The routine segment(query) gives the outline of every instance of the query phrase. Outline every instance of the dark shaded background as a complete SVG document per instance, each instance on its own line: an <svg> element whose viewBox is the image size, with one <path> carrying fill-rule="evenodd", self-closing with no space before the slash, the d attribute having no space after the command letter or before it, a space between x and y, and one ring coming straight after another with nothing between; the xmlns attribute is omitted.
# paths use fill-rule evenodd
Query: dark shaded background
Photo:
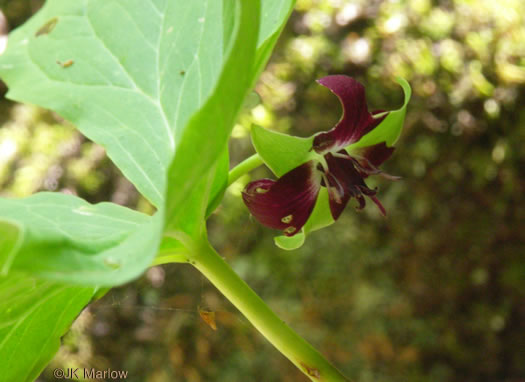
<svg viewBox="0 0 525 382"><path fill-rule="evenodd" d="M402 181L371 180L389 213L384 220L372 204L359 214L349 207L335 225L309 236L303 249L284 253L273 245L273 232L255 223L240 200L240 192L248 180L270 175L262 168L232 185L209 225L213 243L242 277L287 321L355 381L525 381L525 210L524 206L525 130L525 5L522 1L414 0L384 1L300 0L270 63L256 87L262 103L244 110L234 130L231 146L233 164L252 154L248 131L253 124L302 136L331 128L341 115L338 100L314 80L327 74L346 73L365 83L370 109L394 109L402 103L402 93L392 78L403 75L414 87L405 129L392 159L384 166L386 171L403 177ZM301 381L306 379L250 326L243 317L196 271L186 264L155 267L135 282L116 289L85 310L63 340L63 347L39 381L53 381L52 367L91 367L129 370L129 381ZM0 195L17 198L42 190L72 192L92 202L109 200L148 212L150 207L105 156L105 150L82 137L68 124L49 112L3 100L0 105ZM39 1L0 1L12 29L38 8ZM198 307L216 311L218 330L214 331L199 318Z"/></svg>

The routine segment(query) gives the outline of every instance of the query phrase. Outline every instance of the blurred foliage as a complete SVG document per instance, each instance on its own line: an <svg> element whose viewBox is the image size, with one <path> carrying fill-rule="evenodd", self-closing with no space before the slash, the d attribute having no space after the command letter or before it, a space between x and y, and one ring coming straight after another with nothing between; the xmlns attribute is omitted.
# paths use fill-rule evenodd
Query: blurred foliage
<svg viewBox="0 0 525 382"><path fill-rule="evenodd" d="M238 195L249 180L271 175L262 168L234 183L209 225L212 241L234 268L280 315L356 381L495 381L518 382L525 381L525 212L524 206L525 128L525 3L521 0L408 0L388 1L300 0L269 66L256 86L262 102L243 111L231 140L232 166L253 152L248 135L252 124L303 136L331 128L341 115L336 98L314 80L327 74L346 73L365 83L370 109L395 109L402 101L402 91L392 80L397 74L409 79L414 91L403 136L385 170L404 179L398 182L370 179L370 185L380 187L379 196L390 214L386 220L371 205L359 214L349 208L334 226L311 235L302 249L284 253L273 245L273 233L250 218ZM85 310L65 338L60 352L39 380L53 382L52 367L92 367L130 370L130 381L296 381L305 380L285 358L279 355L199 273L186 264L151 268L139 281L116 289ZM13 198L45 189L75 193L93 202L107 200L148 211L148 206L105 156L103 149L85 139L57 116L35 108L2 101L0 137L0 193ZM11 26L17 25L37 8L38 1L0 2ZM215 332L199 318L199 307L215 311L218 328Z"/></svg>

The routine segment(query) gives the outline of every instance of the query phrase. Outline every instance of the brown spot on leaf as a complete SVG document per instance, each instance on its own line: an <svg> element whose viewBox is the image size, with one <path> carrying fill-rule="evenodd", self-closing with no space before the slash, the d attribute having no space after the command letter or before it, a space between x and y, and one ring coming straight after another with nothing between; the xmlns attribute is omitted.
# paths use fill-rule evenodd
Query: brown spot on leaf
<svg viewBox="0 0 525 382"><path fill-rule="evenodd" d="M67 68L73 65L74 63L74 61L70 59L71 60L68 60L64 62L58 61L57 59L57 64L61 66L63 68Z"/></svg>
<svg viewBox="0 0 525 382"><path fill-rule="evenodd" d="M41 26L35 34L35 37L37 37L48 34L54 29L58 21L58 18L55 17L46 22L43 26Z"/></svg>
<svg viewBox="0 0 525 382"><path fill-rule="evenodd" d="M303 367L307 374L308 375L314 378L319 379L320 379L321 376L319 370L315 368L309 366L301 362L300 365Z"/></svg>
<svg viewBox="0 0 525 382"><path fill-rule="evenodd" d="M110 268L115 269L119 269L121 265L113 260L107 258L103 260L104 264Z"/></svg>

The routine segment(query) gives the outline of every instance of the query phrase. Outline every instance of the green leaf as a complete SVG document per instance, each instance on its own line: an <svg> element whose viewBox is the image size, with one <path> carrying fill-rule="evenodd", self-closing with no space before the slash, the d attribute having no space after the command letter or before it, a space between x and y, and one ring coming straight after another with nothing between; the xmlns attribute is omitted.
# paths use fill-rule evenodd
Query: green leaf
<svg viewBox="0 0 525 382"><path fill-rule="evenodd" d="M42 280L14 273L10 273L8 277L0 277L0 360L0 380L6 382L15 382L34 381L45 366L53 357L60 345L60 339L65 333L82 308L90 301L96 290L92 288L71 286Z"/></svg>
<svg viewBox="0 0 525 382"><path fill-rule="evenodd" d="M108 155L140 192L159 209L153 218L107 203L92 205L72 196L43 193L21 200L0 199L1 233L10 235L0 241L2 251L0 268L10 273L0 280L0 296L5 305L0 306L0 381L33 380L59 347L58 340L75 316L93 295L94 289L69 286L40 278L84 284L116 285L137 276L151 263L158 247L164 222L166 192L171 199L168 204L169 222L176 222L186 232L203 232L205 216L216 206L227 181L227 140L238 110L265 63L291 9L293 0L265 0L263 8L269 16L261 20L259 1L169 0L48 0L43 8L29 21L10 35L8 49L0 58L0 75L9 87L8 97L17 101L32 103L55 111L76 125L83 134L106 149ZM164 236L160 250L160 261L184 260L185 250L178 239ZM166 181L169 172L169 192Z"/></svg>
<svg viewBox="0 0 525 382"><path fill-rule="evenodd" d="M15 256L19 249L23 241L24 232L22 228L19 224L5 220L0 220L0 276L6 276Z"/></svg>
<svg viewBox="0 0 525 382"><path fill-rule="evenodd" d="M254 50L258 41L262 45L275 40L291 8L292 0L267 0L264 7L273 16L263 20L259 34L259 2L168 1L164 0L137 1L111 0L78 1L50 0L30 21L10 35L9 47L0 60L0 74L9 86L9 98L34 103L55 110L74 123L88 137L106 147L108 154L124 173L150 201L162 210L167 168L175 151L181 151L173 165L177 180L185 184L174 193L180 197L176 206L182 221L191 226L190 231L203 226L204 216L218 205L227 182L227 152L225 143L239 107L260 68L254 62L257 53L260 66L264 65L263 52ZM107 268L112 268L111 284L120 283L136 275L139 268L144 269L152 258L150 249L139 245L127 262L122 253L135 245L132 232L123 232L121 236L100 241L97 248L78 234L72 239L55 234L47 236L47 241L39 240L44 224L36 225L26 221L33 228L16 257L15 268L63 281L108 283ZM148 222L135 232L135 237L152 237L142 243L154 246L161 230L160 225ZM211 94L210 100L187 129L189 138L182 140L187 121L206 101ZM12 218L23 220L13 209L19 203L2 201L3 209L11 211ZM43 218L53 218L53 211L44 209ZM86 220L78 224L95 226L99 222ZM207 136L207 144L196 149L203 136ZM95 230L82 233L88 238L99 233ZM68 258L70 251L81 253ZM37 254L38 262L29 260ZM159 232L154 232L151 226L157 226ZM219 165L213 166L220 154ZM219 136L207 135L218 131Z"/></svg>
<svg viewBox="0 0 525 382"><path fill-rule="evenodd" d="M252 143L264 162L272 171L278 177L280 177L289 171L314 158L316 154L312 151L313 137L303 138L292 136L265 129L259 126L253 126L251 132Z"/></svg>
<svg viewBox="0 0 525 382"><path fill-rule="evenodd" d="M400 137L403 126L406 113L406 109L411 96L411 88L408 82L404 79L398 76L396 80L402 87L404 94L404 102L400 109L390 111L386 118L374 129L364 136L357 142L347 147L347 149L350 153L352 149L363 147L371 146L385 141L387 146L393 146Z"/></svg>
<svg viewBox="0 0 525 382"><path fill-rule="evenodd" d="M8 97L14 100L32 103L54 110L75 124L86 136L105 147L109 156L146 198L159 208L163 205L167 170L189 119L201 107L216 88L224 64L223 42L222 2L209 0L195 1L143 0L55 0L48 1L42 10L28 22L10 35L8 49L0 59L0 75L9 87ZM43 34L38 32L56 18L56 26Z"/></svg>
<svg viewBox="0 0 525 382"><path fill-rule="evenodd" d="M253 70L252 88L255 83L267 62L274 47L293 9L296 0L263 0L261 6L261 15L260 28L258 37L256 57Z"/></svg>
<svg viewBox="0 0 525 382"><path fill-rule="evenodd" d="M20 271L51 280L88 285L104 285L111 286L121 284L141 274L152 262L159 244L162 219L159 212L154 218L111 203L90 204L74 196L56 193L39 193L27 198L15 200L0 199L0 216L9 219L9 225L0 224L0 232L6 233L1 242L4 248L11 246L11 251L2 251L0 267L4 274L8 271ZM7 234L9 229L17 228L19 232L26 232L22 240L14 245L7 237L16 238Z"/></svg>
<svg viewBox="0 0 525 382"><path fill-rule="evenodd" d="M263 6L267 11L279 9L278 16L266 20L261 17L258 1L241 2L239 23L234 27L230 54L213 96L209 98L205 106L191 119L182 139L169 172L168 206L166 216L167 225L171 229L183 231L192 236L200 236L205 231L204 218L206 211L202 214L200 228L188 223L195 220L194 212L201 209L203 199L214 197L208 188L214 183L208 180L218 177L209 171L218 171L213 165L217 160L226 144L236 117L255 80L268 58L268 46L273 46L293 3L288 0L266 0ZM227 173L221 170L221 177L227 180ZM263 24L258 24L261 18ZM187 207L190 203L193 207Z"/></svg>
<svg viewBox="0 0 525 382"><path fill-rule="evenodd" d="M235 38L222 74L214 94L197 114L191 119L178 148L168 174L169 184L166 217L166 222L170 229L175 228L195 237L202 236L204 232L204 221L209 190L213 182L216 160L226 145L233 122L246 95L252 79L250 71L245 69L252 67L255 54L259 19L259 1L240 2L238 9L240 15L234 29Z"/></svg>
<svg viewBox="0 0 525 382"><path fill-rule="evenodd" d="M225 166L212 166L226 146L226 141L242 101L262 69L293 5L293 0L265 0L263 7L267 16L260 22L259 2L224 1L112 0L75 1L51 0L31 20L10 35L8 50L0 59L0 75L9 87L8 97L18 101L33 103L54 110L72 122L88 137L106 148L108 155L144 196L159 208L163 208L166 189L166 174L174 156L170 178L171 198L168 210L176 209L179 215L189 212L202 226L206 213L194 213L211 199L209 211L215 207L226 184L227 174ZM192 196L193 204L186 202L188 192L201 194ZM186 216L178 221L189 221ZM209 184L214 190L206 190Z"/></svg>
<svg viewBox="0 0 525 382"><path fill-rule="evenodd" d="M252 76L252 84L250 90L254 85L269 58L274 46L284 27L288 18L292 11L296 0L264 0L261 5L261 17L256 54ZM210 203L205 216L209 216L221 201L228 183L228 153L226 148L226 155L220 155L216 178L214 186L219 183L219 177L222 184L221 188L217 192L212 187ZM252 108L261 102L260 96L253 90L245 98L242 108ZM223 161L226 156L226 162Z"/></svg>
<svg viewBox="0 0 525 382"><path fill-rule="evenodd" d="M174 238L168 236L164 236L160 245L159 250L155 259L152 265L156 265L177 262L188 262L190 254L184 244L180 241Z"/></svg>
<svg viewBox="0 0 525 382"><path fill-rule="evenodd" d="M225 147L222 153L219 157L217 161L217 165L214 178L213 179L211 187L209 200L205 215L206 219L218 206L221 202L228 184L229 168L229 156L228 147Z"/></svg>

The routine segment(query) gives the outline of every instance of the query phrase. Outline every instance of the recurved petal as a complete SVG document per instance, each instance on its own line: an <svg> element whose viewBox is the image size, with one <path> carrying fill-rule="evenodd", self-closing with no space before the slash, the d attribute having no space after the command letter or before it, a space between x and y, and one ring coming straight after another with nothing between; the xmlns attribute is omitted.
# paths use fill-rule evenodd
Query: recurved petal
<svg viewBox="0 0 525 382"><path fill-rule="evenodd" d="M375 117L368 111L365 94L365 90L362 84L350 77L343 75L332 75L320 79L318 82L332 91L339 99L343 108L343 114L341 119L333 129L315 136L313 147L316 152L323 154L329 151L338 151L352 143L356 142L364 135L370 131L380 123L385 118L386 113L379 117Z"/></svg>
<svg viewBox="0 0 525 382"><path fill-rule="evenodd" d="M277 180L263 179L252 182L247 185L242 195L245 203L253 216L262 224L271 228L282 230L286 236L292 236L299 232L308 219L314 207L320 188L321 180L319 171L315 169L313 161L309 161L287 173Z"/></svg>
<svg viewBox="0 0 525 382"><path fill-rule="evenodd" d="M395 149L394 147L388 147L385 142L383 142L378 144L366 147L359 148L351 151L350 155L354 157L363 158L370 166L378 167L388 159L390 158L393 153Z"/></svg>

